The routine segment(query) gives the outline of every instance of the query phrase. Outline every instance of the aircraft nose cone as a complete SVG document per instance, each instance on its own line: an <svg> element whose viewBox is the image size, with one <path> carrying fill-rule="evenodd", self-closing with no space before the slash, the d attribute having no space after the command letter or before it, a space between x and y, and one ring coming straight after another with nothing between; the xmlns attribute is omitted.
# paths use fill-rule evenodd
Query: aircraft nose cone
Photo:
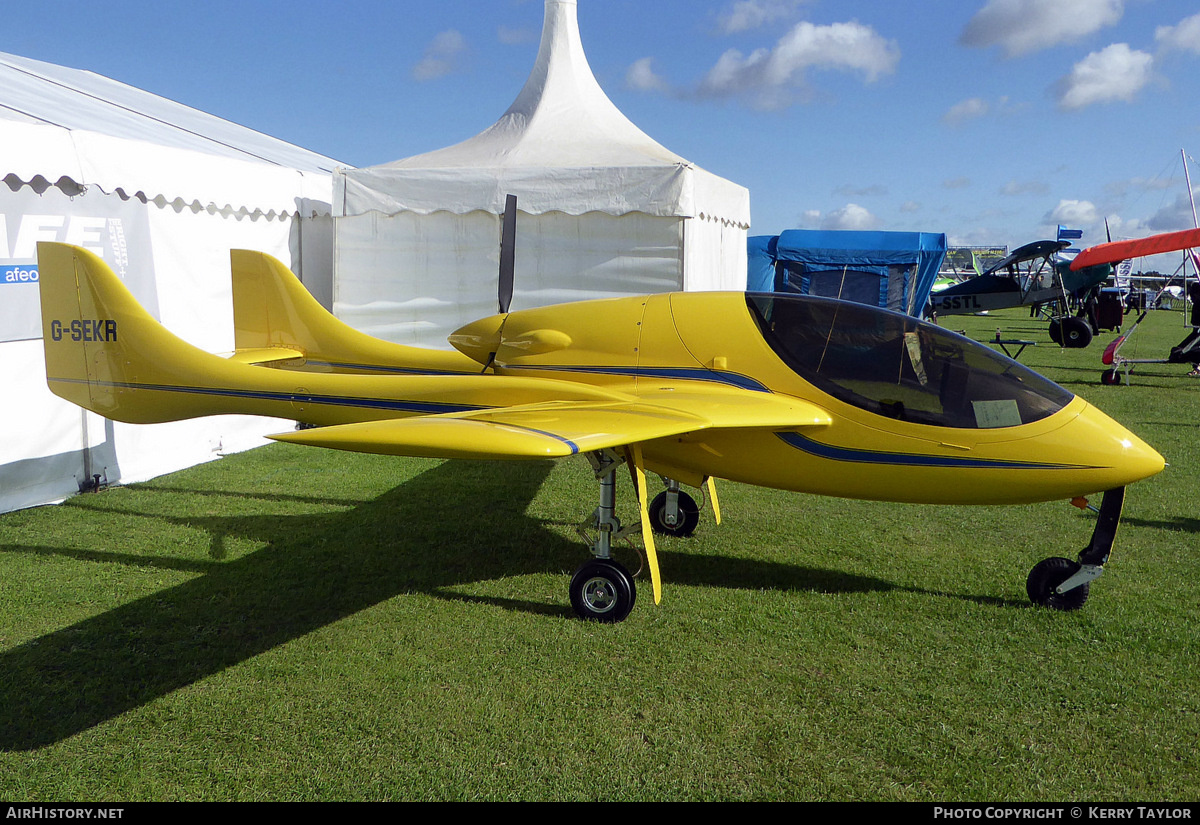
<svg viewBox="0 0 1200 825"><path fill-rule="evenodd" d="M1165 461L1162 455L1135 436L1130 442L1121 442L1125 451L1122 457L1123 463L1132 480L1141 480L1157 474L1165 468Z"/></svg>
<svg viewBox="0 0 1200 825"><path fill-rule="evenodd" d="M1111 489L1148 478L1162 471L1165 466L1165 460L1157 451L1137 436L1094 407L1088 405L1072 425L1066 428L1076 449L1086 449L1089 454L1089 463L1098 468L1101 475L1107 477L1105 489Z"/></svg>

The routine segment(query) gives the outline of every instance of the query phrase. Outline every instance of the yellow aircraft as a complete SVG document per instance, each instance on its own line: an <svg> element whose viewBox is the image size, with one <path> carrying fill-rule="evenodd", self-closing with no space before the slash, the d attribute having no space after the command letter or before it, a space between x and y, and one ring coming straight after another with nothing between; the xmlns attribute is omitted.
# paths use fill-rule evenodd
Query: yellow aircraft
<svg viewBox="0 0 1200 825"><path fill-rule="evenodd" d="M147 313L101 259L80 247L43 242L38 249L47 380L53 392L96 413L124 422L147 423L229 413L283 417L311 426L272 437L283 441L380 454L479 459L542 459L586 455L600 483L599 505L591 520L591 558L577 570L569 589L572 607L584 619L623 621L635 604L635 580L611 555L612 542L640 529L656 604L662 595L653 531L686 535L695 528L699 508L678 485L707 486L719 521L713 478L839 497L938 504L1025 503L1105 493L1091 541L1076 561L1058 557L1044 560L1028 575L1027 592L1036 604L1062 609L1080 608L1110 555L1127 485L1160 472L1165 462L1155 450L1082 399L987 347L928 323L873 307L805 296L731 293L677 293L593 301L508 312L473 322L450 336L455 351L426 350L387 343L353 330L324 311L283 264L259 252L232 252L236 353L225 357L201 351L174 336ZM640 504L640 524L624 528L614 513L616 470L628 463ZM663 476L668 490L648 502L646 472Z"/></svg>

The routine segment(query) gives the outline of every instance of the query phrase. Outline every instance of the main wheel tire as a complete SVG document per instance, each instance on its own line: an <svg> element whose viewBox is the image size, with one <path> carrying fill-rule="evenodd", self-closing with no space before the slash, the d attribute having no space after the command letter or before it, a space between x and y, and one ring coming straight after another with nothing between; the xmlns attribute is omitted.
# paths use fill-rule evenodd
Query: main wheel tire
<svg viewBox="0 0 1200 825"><path fill-rule="evenodd" d="M636 588L632 577L622 565L610 559L593 559L580 567L572 578L569 591L572 607L581 619L610 623L622 622L632 610L636 597Z"/></svg>
<svg viewBox="0 0 1200 825"><path fill-rule="evenodd" d="M1106 385L1110 386L1120 384L1121 380L1119 373L1116 369L1110 369L1102 372L1100 380L1102 385Z"/></svg>
<svg viewBox="0 0 1200 825"><path fill-rule="evenodd" d="M1089 345L1093 336L1091 328L1084 319L1076 317L1070 317L1055 320L1051 322L1050 333L1052 340L1067 348L1083 348Z"/></svg>
<svg viewBox="0 0 1200 825"><path fill-rule="evenodd" d="M1067 611L1078 610L1083 606L1089 595L1090 583L1085 583L1064 593L1056 593L1055 589L1078 571L1081 567L1077 562L1061 557L1046 558L1033 567L1027 579L1027 593L1031 601L1036 605L1053 609Z"/></svg>
<svg viewBox="0 0 1200 825"><path fill-rule="evenodd" d="M665 519L668 493L664 491L656 496L652 501L648 509L652 529L656 533L678 537L686 537L693 534L699 523L699 507L695 500L688 494L682 491L678 492L678 502L679 516L676 525L669 525Z"/></svg>

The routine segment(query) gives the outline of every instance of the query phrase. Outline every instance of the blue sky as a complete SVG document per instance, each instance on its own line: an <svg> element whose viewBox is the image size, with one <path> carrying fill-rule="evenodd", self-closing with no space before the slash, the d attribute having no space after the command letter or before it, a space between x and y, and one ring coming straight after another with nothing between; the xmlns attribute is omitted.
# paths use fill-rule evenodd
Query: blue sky
<svg viewBox="0 0 1200 825"><path fill-rule="evenodd" d="M646 133L694 163L750 188L753 234L775 234L793 226L946 232L952 244L1017 244L1052 235L1058 222L1085 230L1083 245L1103 242L1106 217L1116 239L1191 227L1179 150L1200 157L1200 3L1182 0L579 0L579 27L592 69L611 99ZM0 51L90 70L278 137L354 166L370 166L456 143L491 125L516 97L534 62L543 13L543 0L345 1L98 2L62 1L3 5ZM1189 166L1200 187L1200 166Z"/></svg>

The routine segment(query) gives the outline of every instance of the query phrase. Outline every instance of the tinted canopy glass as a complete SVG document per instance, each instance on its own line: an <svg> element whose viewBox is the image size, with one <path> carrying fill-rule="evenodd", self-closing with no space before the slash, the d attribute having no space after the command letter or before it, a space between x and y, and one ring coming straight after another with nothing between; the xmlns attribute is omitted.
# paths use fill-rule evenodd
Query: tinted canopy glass
<svg viewBox="0 0 1200 825"><path fill-rule="evenodd" d="M1016 426L1043 419L1064 407L1073 397L1071 393L1031 370L977 342L906 315L857 304L810 297L774 294L747 294L747 303L767 343L792 370L821 390L845 402L882 416L925 425L972 429Z"/></svg>

